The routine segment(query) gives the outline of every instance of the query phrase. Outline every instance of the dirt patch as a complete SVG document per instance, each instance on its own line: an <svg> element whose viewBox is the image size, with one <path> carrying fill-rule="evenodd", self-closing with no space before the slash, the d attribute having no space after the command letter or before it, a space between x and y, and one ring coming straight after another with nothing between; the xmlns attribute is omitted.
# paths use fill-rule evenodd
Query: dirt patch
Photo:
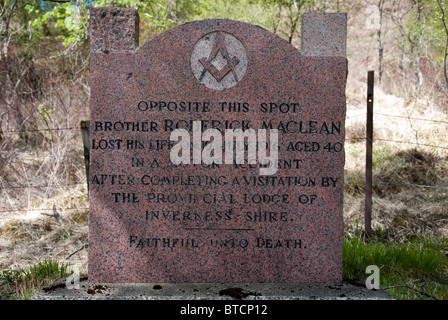
<svg viewBox="0 0 448 320"><path fill-rule="evenodd" d="M235 288L231 288L220 290L219 293L220 296L229 296L235 299L239 299L238 300L245 298L249 296L261 296L261 294L254 292L248 292L240 288L234 287Z"/></svg>
<svg viewBox="0 0 448 320"><path fill-rule="evenodd" d="M93 287L88 289L86 292L91 295L93 295L99 293L101 294L102 293L106 290L107 290L107 286L101 285L94 285Z"/></svg>

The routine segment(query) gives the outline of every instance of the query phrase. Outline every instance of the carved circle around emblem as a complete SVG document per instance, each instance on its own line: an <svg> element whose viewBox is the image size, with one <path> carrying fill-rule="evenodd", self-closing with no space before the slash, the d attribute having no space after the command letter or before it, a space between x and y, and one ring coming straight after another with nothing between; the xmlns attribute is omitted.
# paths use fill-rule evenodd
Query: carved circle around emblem
<svg viewBox="0 0 448 320"><path fill-rule="evenodd" d="M247 68L247 57L245 49L241 42L234 36L229 33L222 31L217 31L205 35L195 44L190 61L192 70L195 77L202 84L209 88L217 90L222 90L230 88L239 83L245 75Z"/></svg>

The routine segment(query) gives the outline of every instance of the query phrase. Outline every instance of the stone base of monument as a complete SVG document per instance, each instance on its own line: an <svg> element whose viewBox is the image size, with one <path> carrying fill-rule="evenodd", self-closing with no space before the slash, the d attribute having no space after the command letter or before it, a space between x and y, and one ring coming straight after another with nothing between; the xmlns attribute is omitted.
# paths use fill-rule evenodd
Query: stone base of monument
<svg viewBox="0 0 448 320"><path fill-rule="evenodd" d="M345 281L340 284L294 284L272 283L224 283L220 284L202 283L185 283L139 284L107 283L97 284L89 283L86 278L81 278L77 285L67 283L65 278L57 281L34 296L31 300L392 300L394 299L383 290L368 290L364 283L359 281Z"/></svg>

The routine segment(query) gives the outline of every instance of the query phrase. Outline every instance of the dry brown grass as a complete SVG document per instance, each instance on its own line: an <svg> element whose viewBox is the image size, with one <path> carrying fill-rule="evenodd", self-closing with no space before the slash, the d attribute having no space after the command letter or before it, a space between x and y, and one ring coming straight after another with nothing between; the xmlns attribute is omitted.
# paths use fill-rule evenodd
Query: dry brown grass
<svg viewBox="0 0 448 320"><path fill-rule="evenodd" d="M383 93L381 88L377 88L374 109L373 186L373 201L372 224L373 232L385 241L404 242L412 238L429 237L448 237L448 210L446 206L448 199L448 168L447 145L448 123L425 121L418 119L430 119L444 122L448 118L436 102L422 99L404 99ZM348 104L346 154L344 212L345 230L348 235L361 234L364 229L365 150L365 139L356 140L352 138L365 138L365 116L355 116L364 112L360 112L358 107ZM352 119L349 115L355 115Z"/></svg>
<svg viewBox="0 0 448 320"><path fill-rule="evenodd" d="M16 270L29 267L35 264L39 261L52 259L60 262L69 263L73 266L79 267L80 272L87 273L87 251L83 250L77 253L68 259L66 257L87 242L88 229L87 220L88 211L73 210L62 215L65 221L65 225L60 225L56 220L50 217L38 217L26 220L20 219L9 220L3 224L0 230L0 269L12 269Z"/></svg>
<svg viewBox="0 0 448 320"><path fill-rule="evenodd" d="M35 58L30 64L36 75L34 84L39 87L38 94L24 96L15 91L11 83L28 83L25 72L13 72L8 75L10 81L1 84L8 87L5 97L12 97L8 100L1 100L0 109L2 114L0 144L0 270L25 268L39 261L54 259L71 263L86 271L87 256L85 251L78 253L66 261L66 256L87 242L87 226L88 198L82 146L81 132L78 128L80 120L89 119L88 58L86 48L79 48L75 51L55 56L48 53L55 48L42 44L34 54ZM61 227L55 219L41 215L42 212L52 212L53 204L67 222ZM26 71L25 66L15 64L15 69ZM2 71L2 76L8 70Z"/></svg>

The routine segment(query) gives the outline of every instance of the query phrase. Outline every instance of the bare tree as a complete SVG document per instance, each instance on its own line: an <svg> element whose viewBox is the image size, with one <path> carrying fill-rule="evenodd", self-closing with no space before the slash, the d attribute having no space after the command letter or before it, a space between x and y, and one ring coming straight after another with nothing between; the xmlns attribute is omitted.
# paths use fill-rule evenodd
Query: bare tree
<svg viewBox="0 0 448 320"><path fill-rule="evenodd" d="M379 67L378 78L379 82L381 82L383 71L383 52L384 50L382 42L382 23L384 4L385 0L379 0L378 6L379 10L379 22L377 32L378 57Z"/></svg>
<svg viewBox="0 0 448 320"><path fill-rule="evenodd" d="M18 0L0 0L0 36L1 52L0 59L7 56L9 46L11 38L11 28L10 28L13 15L15 14L16 9Z"/></svg>
<svg viewBox="0 0 448 320"><path fill-rule="evenodd" d="M292 44L293 37L297 29L297 27L301 14L301 9L304 1L300 1L294 0L289 2L287 7L288 11L288 22L287 24L289 29L288 32L288 42Z"/></svg>
<svg viewBox="0 0 448 320"><path fill-rule="evenodd" d="M393 10L390 15L390 17L393 22L398 28L400 35L400 52L398 70L399 74L404 77L405 76L404 69L405 41L406 43L406 26L404 20L412 9L412 6L407 7L409 8L404 9L400 6L404 3L401 1L394 1L393 6ZM394 14L394 11L398 12L398 16Z"/></svg>
<svg viewBox="0 0 448 320"><path fill-rule="evenodd" d="M437 3L439 7L441 14L442 23L444 28L445 34L446 35L445 42L443 58L443 75L445 83L445 88L448 93L448 80L447 67L448 47L448 25L447 8L442 5L442 1L441 0L437 0Z"/></svg>
<svg viewBox="0 0 448 320"><path fill-rule="evenodd" d="M311 11L318 0L276 0L272 3L276 5L276 13L273 17L272 22L272 28L273 32L285 37L290 44L293 40L297 33L297 30L300 24L300 19L303 12L307 10ZM320 0L321 11L325 11L326 1L324 0Z"/></svg>

